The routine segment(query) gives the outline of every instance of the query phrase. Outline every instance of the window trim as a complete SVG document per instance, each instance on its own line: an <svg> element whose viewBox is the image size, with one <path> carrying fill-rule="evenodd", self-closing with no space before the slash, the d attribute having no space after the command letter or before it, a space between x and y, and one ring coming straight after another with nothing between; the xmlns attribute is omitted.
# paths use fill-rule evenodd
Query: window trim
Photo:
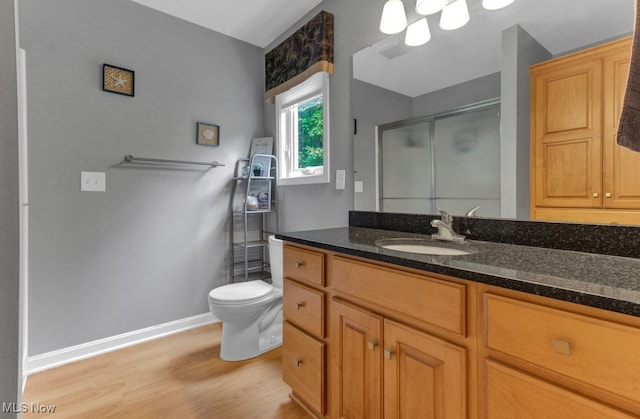
<svg viewBox="0 0 640 419"><path fill-rule="evenodd" d="M319 72L296 86L280 94L275 97L276 131L278 158L280 163L279 178L279 185L316 184L330 182L330 156L329 89L329 74L325 72ZM284 137L282 124L294 124L298 121L282 121L287 109L296 104L310 99L319 95L323 95L323 158L322 173L316 174L302 174L298 173L290 174L290 161L295 160L290 156L297 147L291 147L289 143L290 139ZM289 131L295 130L295 126L289 128Z"/></svg>

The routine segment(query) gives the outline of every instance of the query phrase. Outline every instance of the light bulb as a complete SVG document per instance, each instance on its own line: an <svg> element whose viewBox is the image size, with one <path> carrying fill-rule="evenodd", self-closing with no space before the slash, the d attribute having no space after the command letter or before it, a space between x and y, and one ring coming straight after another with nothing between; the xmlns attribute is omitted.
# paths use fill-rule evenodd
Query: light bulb
<svg viewBox="0 0 640 419"><path fill-rule="evenodd" d="M382 33L387 34L395 34L400 32L405 29L407 25L407 21L403 3L402 0L388 0L384 6L379 28Z"/></svg>
<svg viewBox="0 0 640 419"><path fill-rule="evenodd" d="M416 13L423 15L429 15L437 13L445 7L447 3L447 0L417 0L415 9Z"/></svg>
<svg viewBox="0 0 640 419"><path fill-rule="evenodd" d="M455 0L447 5L442 11L439 25L442 30L454 30L463 26L468 22L470 18L466 0Z"/></svg>
<svg viewBox="0 0 640 419"><path fill-rule="evenodd" d="M482 5L485 9L490 10L495 10L500 9L509 5L515 1L516 0L483 0Z"/></svg>
<svg viewBox="0 0 640 419"><path fill-rule="evenodd" d="M422 45L428 42L431 38L430 30L428 24L427 19L423 17L417 21L408 26L405 37L405 44L408 46L417 46Z"/></svg>

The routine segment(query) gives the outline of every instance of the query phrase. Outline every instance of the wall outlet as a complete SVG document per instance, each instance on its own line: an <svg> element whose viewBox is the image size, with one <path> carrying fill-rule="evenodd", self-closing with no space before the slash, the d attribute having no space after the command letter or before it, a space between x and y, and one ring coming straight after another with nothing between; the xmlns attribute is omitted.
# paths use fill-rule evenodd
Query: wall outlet
<svg viewBox="0 0 640 419"><path fill-rule="evenodd" d="M81 191L87 191L106 192L106 173L102 172L89 172L81 171Z"/></svg>
<svg viewBox="0 0 640 419"><path fill-rule="evenodd" d="M362 193L364 188L363 185L363 181L355 181L354 184L354 192L358 193Z"/></svg>

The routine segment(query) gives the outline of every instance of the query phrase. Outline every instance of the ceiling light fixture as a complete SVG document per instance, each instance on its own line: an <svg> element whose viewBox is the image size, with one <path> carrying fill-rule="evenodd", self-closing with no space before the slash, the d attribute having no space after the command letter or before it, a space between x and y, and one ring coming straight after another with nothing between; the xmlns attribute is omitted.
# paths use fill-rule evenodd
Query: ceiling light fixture
<svg viewBox="0 0 640 419"><path fill-rule="evenodd" d="M439 27L444 30L454 30L460 28L469 22L470 18L466 0L456 0L446 5L442 11L440 19Z"/></svg>
<svg viewBox="0 0 640 419"><path fill-rule="evenodd" d="M490 10L497 10L505 7L509 5L515 1L516 0L483 0L482 5L485 9Z"/></svg>
<svg viewBox="0 0 640 419"><path fill-rule="evenodd" d="M405 44L408 46L417 46L422 45L426 43L431 39L431 35L430 31L426 17L424 17L408 26L406 31L405 38Z"/></svg>
<svg viewBox="0 0 640 419"><path fill-rule="evenodd" d="M388 0L384 6L379 27L380 31L385 34L395 34L404 30L407 26L407 21L403 3L402 0Z"/></svg>
<svg viewBox="0 0 640 419"><path fill-rule="evenodd" d="M417 0L415 8L416 13L423 15L429 15L434 14L442 10L447 4L447 0Z"/></svg>
<svg viewBox="0 0 640 419"><path fill-rule="evenodd" d="M398 34L406 29L405 42L406 46L418 46L427 43L431 38L429 26L426 18L421 18L408 26L403 0L387 0L384 5L379 27L381 32L388 35ZM415 12L424 16L441 12L439 27L444 30L454 30L462 27L469 22L470 16L466 0L416 0ZM516 0L482 0L482 6L488 10L496 10L508 6Z"/></svg>

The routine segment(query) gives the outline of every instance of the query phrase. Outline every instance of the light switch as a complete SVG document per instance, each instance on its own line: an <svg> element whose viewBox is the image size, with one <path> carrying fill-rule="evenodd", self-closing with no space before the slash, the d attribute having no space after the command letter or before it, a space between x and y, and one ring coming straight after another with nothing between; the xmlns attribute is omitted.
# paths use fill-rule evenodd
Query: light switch
<svg viewBox="0 0 640 419"><path fill-rule="evenodd" d="M362 193L363 191L363 181L355 181L354 184L354 192L358 193Z"/></svg>
<svg viewBox="0 0 640 419"><path fill-rule="evenodd" d="M345 170L336 170L336 189L339 190L344 190L345 188L345 179L346 175Z"/></svg>
<svg viewBox="0 0 640 419"><path fill-rule="evenodd" d="M106 172L89 172L81 171L81 191L87 191L106 192Z"/></svg>

